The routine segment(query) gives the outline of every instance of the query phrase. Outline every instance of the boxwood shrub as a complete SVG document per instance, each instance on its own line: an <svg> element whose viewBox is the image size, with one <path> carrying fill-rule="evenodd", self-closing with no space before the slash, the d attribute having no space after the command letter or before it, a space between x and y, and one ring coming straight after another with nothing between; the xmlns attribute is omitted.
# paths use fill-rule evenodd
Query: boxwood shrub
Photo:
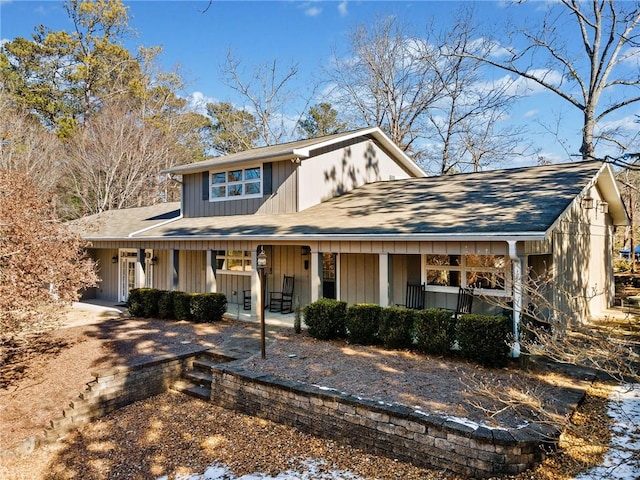
<svg viewBox="0 0 640 480"><path fill-rule="evenodd" d="M316 338L326 340L345 337L345 331L346 302L332 299L325 299L323 298L309 304L304 307L304 321L308 328L309 334Z"/></svg>
<svg viewBox="0 0 640 480"><path fill-rule="evenodd" d="M345 323L348 341L355 344L372 345L378 342L378 332L383 308L375 304L354 304L347 307Z"/></svg>
<svg viewBox="0 0 640 480"><path fill-rule="evenodd" d="M422 352L434 355L449 355L455 339L455 327L452 318L452 312L447 310L431 308L424 310L416 311L415 329L416 341L416 349Z"/></svg>
<svg viewBox="0 0 640 480"><path fill-rule="evenodd" d="M144 309L142 297L143 295L141 292L142 289L130 289L128 297L126 304L129 314L133 317L144 317Z"/></svg>
<svg viewBox="0 0 640 480"><path fill-rule="evenodd" d="M400 349L411 348L413 343L413 330L415 318L415 310L403 307L385 307L382 311L379 333L380 339L385 347L393 349Z"/></svg>
<svg viewBox="0 0 640 480"><path fill-rule="evenodd" d="M174 315L175 319L180 320L192 320L191 307L191 300L194 294L180 291L175 291L171 292L172 295Z"/></svg>
<svg viewBox="0 0 640 480"><path fill-rule="evenodd" d="M508 362L509 347L508 343L511 332L511 321L502 316L470 314L464 314L458 319L457 328L457 337L460 349L460 353L463 357L490 367L498 367L505 366Z"/></svg>
<svg viewBox="0 0 640 480"><path fill-rule="evenodd" d="M162 290L158 300L158 314L159 318L164 319L176 319L173 306L173 292L171 291Z"/></svg>
<svg viewBox="0 0 640 480"><path fill-rule="evenodd" d="M227 297L222 293L205 293L201 294L196 294L192 296L190 306L192 316L194 321L202 323L218 321L222 320L223 315L226 311L227 305Z"/></svg>
<svg viewBox="0 0 640 480"><path fill-rule="evenodd" d="M146 318L154 318L158 317L158 308L159 300L162 294L162 291L157 289L151 288L142 288L138 290L141 295L141 300L143 311L143 316Z"/></svg>

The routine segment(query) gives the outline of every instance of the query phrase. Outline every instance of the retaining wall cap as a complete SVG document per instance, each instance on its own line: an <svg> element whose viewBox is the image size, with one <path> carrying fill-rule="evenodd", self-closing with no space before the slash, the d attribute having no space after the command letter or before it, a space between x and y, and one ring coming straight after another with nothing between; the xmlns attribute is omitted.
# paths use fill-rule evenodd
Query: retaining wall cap
<svg viewBox="0 0 640 480"><path fill-rule="evenodd" d="M142 360L137 363L129 365L121 365L99 371L89 372L92 376L97 378L114 375L131 371L135 371L162 364L173 360L177 361L186 359L208 350L208 347L198 347L188 352L179 354L161 354L151 360Z"/></svg>

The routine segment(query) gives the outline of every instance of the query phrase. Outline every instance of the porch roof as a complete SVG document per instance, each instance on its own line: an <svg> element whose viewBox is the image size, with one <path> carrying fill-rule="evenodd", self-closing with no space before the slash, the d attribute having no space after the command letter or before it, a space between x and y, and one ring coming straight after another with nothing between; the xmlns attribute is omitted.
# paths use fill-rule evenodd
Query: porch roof
<svg viewBox="0 0 640 480"><path fill-rule="evenodd" d="M137 227L131 229L127 238L146 239L187 239L308 240L323 239L412 240L541 239L546 237L555 223L608 166L596 161L556 165L497 170L479 173L378 182L361 186L348 193L297 213L270 215L252 215L190 218L177 218L133 234ZM623 224L627 221L626 213L614 204L612 212L614 223ZM95 236L87 235L89 239L106 239L116 229L110 228ZM127 211L113 213L128 216Z"/></svg>

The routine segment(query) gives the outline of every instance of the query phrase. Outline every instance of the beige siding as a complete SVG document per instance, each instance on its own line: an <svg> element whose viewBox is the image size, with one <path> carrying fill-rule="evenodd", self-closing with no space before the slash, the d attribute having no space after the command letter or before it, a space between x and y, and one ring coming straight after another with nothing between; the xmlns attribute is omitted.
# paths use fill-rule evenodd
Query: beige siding
<svg viewBox="0 0 640 480"><path fill-rule="evenodd" d="M104 300L116 301L118 296L118 263L112 263L112 257L118 255L118 249L92 249L89 251L90 257L97 261L98 275L101 280L95 290L95 297Z"/></svg>
<svg viewBox="0 0 640 480"><path fill-rule="evenodd" d="M187 292L202 293L206 292L205 269L206 255L204 251L180 251L179 256L178 290Z"/></svg>
<svg viewBox="0 0 640 480"><path fill-rule="evenodd" d="M553 255L554 273L561 284L557 291L555 302L556 308L565 313L570 313L569 321L584 321L588 315L598 314L613 302L613 276L611 260L611 220L609 215L601 212L597 202L602 198L596 187L592 187L590 194L594 199L594 208L585 211L577 200L564 219L558 224L553 233ZM562 290L568 293L563 295Z"/></svg>
<svg viewBox="0 0 640 480"><path fill-rule="evenodd" d="M392 178L401 179L411 176L372 140L345 146L341 148L321 153L311 158L302 160L299 170L299 185L312 186L312 188L299 188L299 207L301 211L323 201L351 190L363 184Z"/></svg>
<svg viewBox="0 0 640 480"><path fill-rule="evenodd" d="M377 255L367 254L341 254L340 259L340 299L350 304L359 303L379 303L379 259Z"/></svg>
<svg viewBox="0 0 640 480"><path fill-rule="evenodd" d="M294 285L294 301L298 296L302 307L310 302L310 269L308 265L305 270L305 260L310 262L310 255L302 255L302 251L301 246L272 246L265 251L269 257L269 273L267 276L267 298L270 292L282 290L283 275L295 276Z"/></svg>
<svg viewBox="0 0 640 480"><path fill-rule="evenodd" d="M211 216L246 215L257 213L269 214L295 212L297 207L296 176L296 165L289 160L285 161L272 163L272 177L273 193L259 198L232 200L213 202L202 199L202 173L183 175L183 191L184 207L183 216L187 218Z"/></svg>
<svg viewBox="0 0 640 480"><path fill-rule="evenodd" d="M243 304L243 296L244 290L251 290L251 279L250 275L227 274L218 272L216 274L216 287L217 292L224 293L226 296L229 303Z"/></svg>
<svg viewBox="0 0 640 480"><path fill-rule="evenodd" d="M391 255L390 281L391 287L390 305L399 304L406 304L406 287L407 283L421 283L421 255L397 255Z"/></svg>

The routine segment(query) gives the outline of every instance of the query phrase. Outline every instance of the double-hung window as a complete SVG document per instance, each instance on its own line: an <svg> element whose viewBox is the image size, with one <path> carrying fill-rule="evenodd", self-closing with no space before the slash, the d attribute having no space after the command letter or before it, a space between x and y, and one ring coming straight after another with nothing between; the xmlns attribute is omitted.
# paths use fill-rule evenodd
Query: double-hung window
<svg viewBox="0 0 640 480"><path fill-rule="evenodd" d="M262 196L262 166L213 172L210 173L211 189L210 201L220 201L245 198L253 198Z"/></svg>

